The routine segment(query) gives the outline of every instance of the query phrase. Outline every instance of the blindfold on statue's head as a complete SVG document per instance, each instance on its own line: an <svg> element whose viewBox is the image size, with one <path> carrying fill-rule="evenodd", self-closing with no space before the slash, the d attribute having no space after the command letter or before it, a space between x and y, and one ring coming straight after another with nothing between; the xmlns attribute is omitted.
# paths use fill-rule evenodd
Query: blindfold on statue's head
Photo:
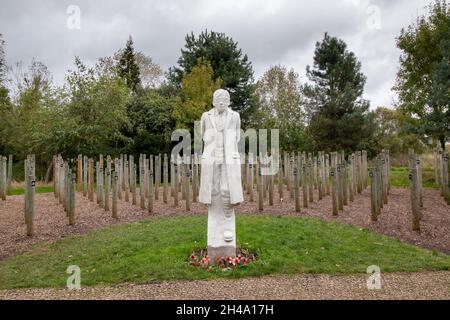
<svg viewBox="0 0 450 320"><path fill-rule="evenodd" d="M219 112L221 112L225 110L230 104L230 97L229 92L223 89L219 89L214 92L213 97L213 106L217 108Z"/></svg>

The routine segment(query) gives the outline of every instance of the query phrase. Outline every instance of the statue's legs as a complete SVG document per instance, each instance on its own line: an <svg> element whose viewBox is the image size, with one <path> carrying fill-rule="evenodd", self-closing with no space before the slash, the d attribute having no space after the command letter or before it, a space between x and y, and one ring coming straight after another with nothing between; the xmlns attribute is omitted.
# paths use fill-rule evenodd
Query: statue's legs
<svg viewBox="0 0 450 320"><path fill-rule="evenodd" d="M227 175L227 169L225 164L214 164L213 175L213 181L211 203L208 207L208 256L214 264L217 257L228 256L236 257L236 244L235 217L234 206L230 204L230 196Z"/></svg>

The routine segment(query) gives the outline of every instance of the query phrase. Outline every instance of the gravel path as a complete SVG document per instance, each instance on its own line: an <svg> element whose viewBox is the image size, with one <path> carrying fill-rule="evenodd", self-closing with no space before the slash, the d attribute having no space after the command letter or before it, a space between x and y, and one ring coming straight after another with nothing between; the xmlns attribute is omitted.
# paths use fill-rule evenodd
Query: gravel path
<svg viewBox="0 0 450 320"><path fill-rule="evenodd" d="M382 286L380 290L368 290L366 284L368 275L364 274L348 275L318 275L300 274L292 276L272 276L232 280L173 281L157 282L141 285L125 284L109 287L105 286L83 287L79 290L70 291L66 289L29 289L0 291L0 299L94 299L98 300L121 299L157 299L164 300L187 299L216 299L220 300L237 299L275 299L279 300L286 299L446 299L450 299L450 271L444 272L406 273L397 273L381 274Z"/></svg>

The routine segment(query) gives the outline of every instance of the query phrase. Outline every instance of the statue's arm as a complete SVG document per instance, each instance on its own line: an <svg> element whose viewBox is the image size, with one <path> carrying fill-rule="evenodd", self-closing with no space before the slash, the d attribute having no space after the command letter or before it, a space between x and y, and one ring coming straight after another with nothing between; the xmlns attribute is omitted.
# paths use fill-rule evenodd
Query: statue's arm
<svg viewBox="0 0 450 320"><path fill-rule="evenodd" d="M236 112L237 116L236 127L236 141L238 144L240 140L240 136L241 122L239 113Z"/></svg>
<svg viewBox="0 0 450 320"><path fill-rule="evenodd" d="M205 113L203 113L201 117L200 126L200 131L203 142L204 141L205 125Z"/></svg>

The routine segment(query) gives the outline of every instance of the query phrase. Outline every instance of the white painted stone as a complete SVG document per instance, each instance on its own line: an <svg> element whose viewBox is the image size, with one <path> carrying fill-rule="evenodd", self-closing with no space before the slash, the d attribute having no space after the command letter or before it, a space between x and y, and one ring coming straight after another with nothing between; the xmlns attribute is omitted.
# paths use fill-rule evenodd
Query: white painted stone
<svg viewBox="0 0 450 320"><path fill-rule="evenodd" d="M238 149L238 144L240 137L240 118L238 113L228 108L230 104L230 96L226 90L220 89L214 92L213 104L214 108L202 115L201 124L201 131L204 145L201 163L201 175L199 201L208 205L208 255L213 263L218 256L236 256L236 238L234 206L243 201L243 195L241 181L241 174L240 157Z"/></svg>

